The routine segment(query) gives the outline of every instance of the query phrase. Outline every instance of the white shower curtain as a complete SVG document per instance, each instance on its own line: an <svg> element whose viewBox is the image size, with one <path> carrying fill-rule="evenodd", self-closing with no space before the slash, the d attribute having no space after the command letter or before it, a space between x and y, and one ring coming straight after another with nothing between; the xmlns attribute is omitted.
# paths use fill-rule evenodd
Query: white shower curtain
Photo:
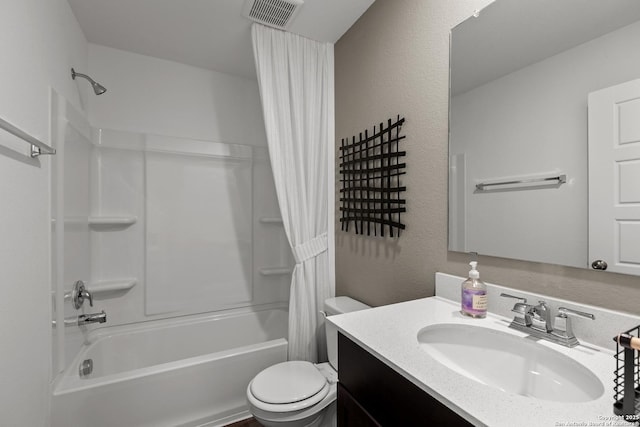
<svg viewBox="0 0 640 427"><path fill-rule="evenodd" d="M307 360L313 362L325 359L326 349L321 311L325 299L335 294L329 276L329 262L327 252L328 206L328 146L334 142L330 130L332 125L333 75L333 45L314 41L286 32L273 29L253 23L252 32L253 48L270 156L278 200L287 237L296 261L291 283L289 314L289 360Z"/></svg>

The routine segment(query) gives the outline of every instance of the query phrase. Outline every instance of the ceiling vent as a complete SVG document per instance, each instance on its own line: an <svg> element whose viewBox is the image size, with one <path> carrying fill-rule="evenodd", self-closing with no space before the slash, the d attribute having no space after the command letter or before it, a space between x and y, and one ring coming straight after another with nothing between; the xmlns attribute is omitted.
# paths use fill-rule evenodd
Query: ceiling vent
<svg viewBox="0 0 640 427"><path fill-rule="evenodd" d="M243 9L243 16L260 23L280 29L286 29L290 26L303 4L304 0L246 0Z"/></svg>

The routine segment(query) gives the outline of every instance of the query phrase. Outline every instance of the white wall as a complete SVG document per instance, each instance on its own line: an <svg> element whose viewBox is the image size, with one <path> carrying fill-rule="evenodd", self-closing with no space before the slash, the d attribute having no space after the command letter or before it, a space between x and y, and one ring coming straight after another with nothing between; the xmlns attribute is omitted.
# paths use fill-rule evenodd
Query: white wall
<svg viewBox="0 0 640 427"><path fill-rule="evenodd" d="M33 162L25 155L29 147L0 131L0 281L2 288L0 309L0 426L48 426L50 393L49 387L51 355L50 250L50 163L55 157L43 157ZM0 50L3 56L0 71L0 116L42 140L49 142L49 95L51 86L81 110L86 96L86 87L71 80L69 71L72 66L80 70L87 69L87 43L66 1L7 0L2 2L2 12L0 16Z"/></svg>
<svg viewBox="0 0 640 427"><path fill-rule="evenodd" d="M98 45L89 44L89 66L92 77L108 88L106 94L90 99L90 122L94 127L223 142L267 146L257 81L190 66L175 62L127 52Z"/></svg>
<svg viewBox="0 0 640 427"><path fill-rule="evenodd" d="M585 268L588 264L587 243L587 93L636 78L640 72L640 22L598 38L454 97L451 108L451 155L465 153L467 168L466 204L467 218L467 246L456 250L476 251L482 254L537 261ZM485 193L474 193L476 182L542 175L566 172L569 182L557 188Z"/></svg>
<svg viewBox="0 0 640 427"><path fill-rule="evenodd" d="M405 116L407 176L407 213L403 216L408 227L400 239L374 239L341 232L337 223L336 236L336 294L351 296L372 305L380 305L434 295L435 272L448 272L461 276L468 272L469 254L447 251L448 148L448 111L449 35L452 28L489 3L485 0L450 1L445 0L377 0L335 45L336 83L336 142L376 122L399 113ZM479 256L480 273L483 280L554 297L635 313L640 295L637 276L614 274L549 264L519 261L488 256Z"/></svg>

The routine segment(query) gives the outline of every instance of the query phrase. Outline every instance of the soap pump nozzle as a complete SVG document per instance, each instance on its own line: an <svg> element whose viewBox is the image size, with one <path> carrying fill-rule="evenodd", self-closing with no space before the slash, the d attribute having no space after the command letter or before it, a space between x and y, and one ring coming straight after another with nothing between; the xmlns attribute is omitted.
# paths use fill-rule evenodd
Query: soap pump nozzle
<svg viewBox="0 0 640 427"><path fill-rule="evenodd" d="M469 278L476 279L480 278L479 277L479 273L477 270L477 261L471 261L470 263L471 269L469 272Z"/></svg>

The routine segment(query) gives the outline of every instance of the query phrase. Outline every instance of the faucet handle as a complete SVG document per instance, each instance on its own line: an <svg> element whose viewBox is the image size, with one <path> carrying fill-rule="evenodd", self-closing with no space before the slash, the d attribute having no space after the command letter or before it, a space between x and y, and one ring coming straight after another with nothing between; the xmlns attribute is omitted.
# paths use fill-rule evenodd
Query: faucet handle
<svg viewBox="0 0 640 427"><path fill-rule="evenodd" d="M553 334L567 342L570 347L580 344L579 343L573 331L570 316L589 318L593 320L596 318L593 314L563 307L559 307L558 312L554 320L553 330Z"/></svg>
<svg viewBox="0 0 640 427"><path fill-rule="evenodd" d="M511 311L514 313L516 313L513 320L514 323L519 324L523 326L531 326L532 323L530 311L532 306L525 303L519 302L514 305Z"/></svg>
<svg viewBox="0 0 640 427"><path fill-rule="evenodd" d="M520 297L505 293L500 294L501 297L510 298L518 300L514 305L511 311L516 313L512 323L527 327L531 325L531 318L530 311L532 306L526 303L527 299L523 297Z"/></svg>
<svg viewBox="0 0 640 427"><path fill-rule="evenodd" d="M520 297L505 293L501 293L500 296L502 297L511 298L519 300L523 303L527 303L527 299L522 297Z"/></svg>
<svg viewBox="0 0 640 427"><path fill-rule="evenodd" d="M565 307L559 307L558 309L559 315L558 313L557 317L562 317L566 318L568 314L569 315L572 316L588 318L592 320L595 320L595 316L593 314L577 310L570 309Z"/></svg>
<svg viewBox="0 0 640 427"><path fill-rule="evenodd" d="M82 291L81 296L84 298L88 298L90 306L93 307L93 299L92 294L86 289Z"/></svg>
<svg viewBox="0 0 640 427"><path fill-rule="evenodd" d="M531 305L524 303L519 302L514 305L514 306L511 311L518 314L522 316L529 315L530 317L530 311L532 307Z"/></svg>
<svg viewBox="0 0 640 427"><path fill-rule="evenodd" d="M73 289L71 293L71 297L75 309L80 309L84 302L85 298L89 300L90 306L93 306L93 298L91 293L86 289L85 284L82 280L79 280L74 283Z"/></svg>

